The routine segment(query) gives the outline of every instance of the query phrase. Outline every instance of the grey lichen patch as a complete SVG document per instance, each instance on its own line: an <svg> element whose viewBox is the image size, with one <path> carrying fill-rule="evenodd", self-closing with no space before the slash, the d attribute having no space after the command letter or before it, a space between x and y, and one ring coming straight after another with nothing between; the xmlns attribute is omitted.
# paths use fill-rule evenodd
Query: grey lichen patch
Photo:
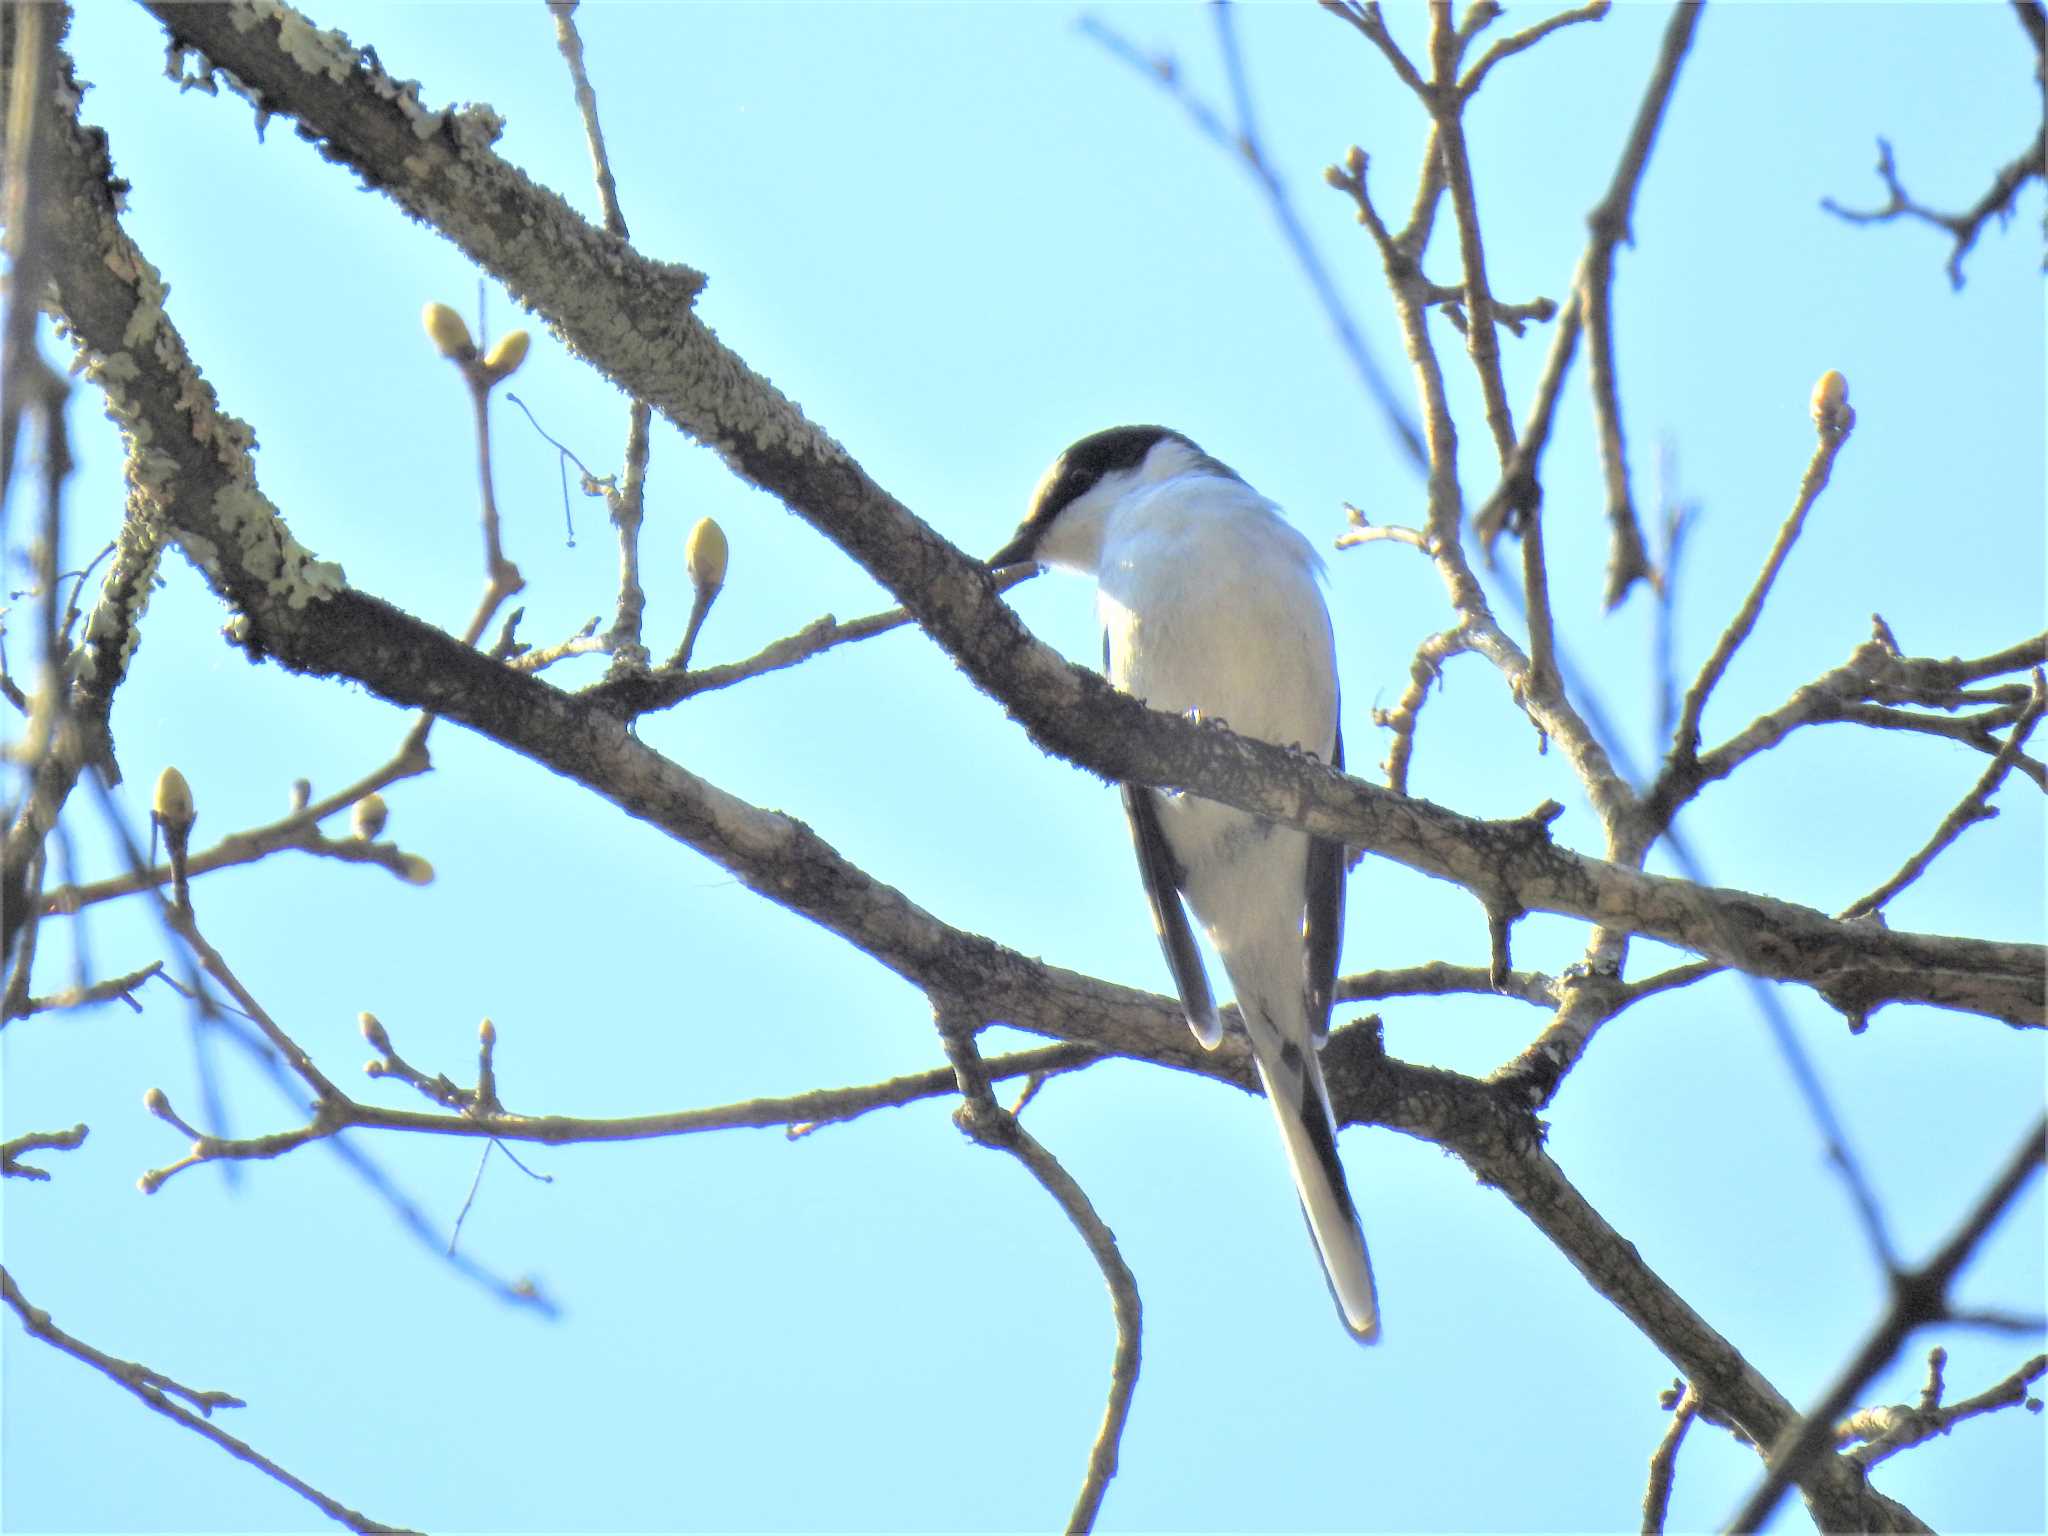
<svg viewBox="0 0 2048 1536"><path fill-rule="evenodd" d="M222 574L217 547L202 535L182 530L177 536L177 542L193 565L208 579L210 585L219 587Z"/></svg>
<svg viewBox="0 0 2048 1536"><path fill-rule="evenodd" d="M459 147L466 152L489 150L503 134L505 124L501 115L487 105L474 103L466 106L454 115L451 122L452 136Z"/></svg>
<svg viewBox="0 0 2048 1536"><path fill-rule="evenodd" d="M125 253L132 271L127 280L136 295L136 303L124 328L121 345L125 350L139 350L156 339L164 321L164 303L170 289L153 265L131 247ZM110 254L109 267L114 264Z"/></svg>
<svg viewBox="0 0 2048 1536"><path fill-rule="evenodd" d="M250 0L234 8L231 21L238 31L249 32L267 20L277 23L279 48L304 72L340 83L345 82L357 67L358 53L341 32L319 29L304 15L277 0Z"/></svg>
<svg viewBox="0 0 2048 1536"><path fill-rule="evenodd" d="M78 359L87 380L104 390L115 390L132 383L140 376L140 367L133 356L124 351L103 357L81 352Z"/></svg>
<svg viewBox="0 0 2048 1536"><path fill-rule="evenodd" d="M312 602L332 596L346 585L340 565L316 560L292 535L273 504L249 481L236 479L215 492L210 511L245 575L260 581L271 596L282 598L292 611L302 610Z"/></svg>

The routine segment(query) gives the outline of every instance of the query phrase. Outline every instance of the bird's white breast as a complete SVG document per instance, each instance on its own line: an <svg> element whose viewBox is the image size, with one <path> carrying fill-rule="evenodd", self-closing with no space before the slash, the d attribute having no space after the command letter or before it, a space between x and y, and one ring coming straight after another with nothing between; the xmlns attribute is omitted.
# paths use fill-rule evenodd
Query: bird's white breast
<svg viewBox="0 0 2048 1536"><path fill-rule="evenodd" d="M1238 481L1207 475L1189 475L1135 489L1108 517L1098 569L1100 615L1107 635L1110 680L1156 708L1220 718L1238 733L1309 750L1327 760L1335 739L1337 705L1332 634L1317 579L1321 564L1311 546L1254 491Z"/></svg>

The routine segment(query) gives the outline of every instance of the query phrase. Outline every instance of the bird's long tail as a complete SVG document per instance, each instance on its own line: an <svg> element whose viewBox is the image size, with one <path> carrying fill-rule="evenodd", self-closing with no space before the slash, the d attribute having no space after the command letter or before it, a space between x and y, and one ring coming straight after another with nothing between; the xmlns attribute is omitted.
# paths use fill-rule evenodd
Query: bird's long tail
<svg viewBox="0 0 2048 1536"><path fill-rule="evenodd" d="M1267 1026L1249 1030L1262 1083L1275 1114L1297 1192L1331 1290L1346 1328L1360 1343L1377 1343L1380 1330L1376 1291L1365 1240L1337 1152L1334 1116L1314 1049Z"/></svg>

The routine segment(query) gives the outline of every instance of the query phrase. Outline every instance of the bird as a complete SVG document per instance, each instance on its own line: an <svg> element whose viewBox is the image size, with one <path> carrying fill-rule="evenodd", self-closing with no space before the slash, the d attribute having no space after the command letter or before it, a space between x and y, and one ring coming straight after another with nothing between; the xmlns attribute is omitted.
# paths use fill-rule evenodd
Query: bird
<svg viewBox="0 0 2048 1536"><path fill-rule="evenodd" d="M1319 557L1307 539L1238 474L1177 431L1153 425L1111 427L1075 441L1048 467L1014 536L986 564L991 571L1028 561L1095 577L1107 679L1152 708L1222 723L1239 734L1307 752L1343 768L1335 648ZM1120 789L1154 922L1188 1025L1205 1049L1219 1046L1224 1030L1188 920L1188 909L1208 935L1231 982L1262 1086L1275 1114L1293 1182L1343 1324L1363 1344L1380 1337L1379 1305L1363 1231L1337 1152L1335 1120L1317 1054L1328 1030L1341 937L1346 864L1344 846L1207 799L1127 783Z"/></svg>

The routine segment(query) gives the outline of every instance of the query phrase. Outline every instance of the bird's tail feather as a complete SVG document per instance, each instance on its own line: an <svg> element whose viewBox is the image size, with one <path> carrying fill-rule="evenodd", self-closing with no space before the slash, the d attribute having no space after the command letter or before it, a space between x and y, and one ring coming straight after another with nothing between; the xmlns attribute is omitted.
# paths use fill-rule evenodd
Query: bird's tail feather
<svg viewBox="0 0 2048 1536"><path fill-rule="evenodd" d="M1292 1042L1263 1044L1254 1031L1254 1056L1267 1096L1273 1107L1296 1189L1331 1290L1347 1330L1361 1343L1377 1343L1380 1331L1376 1291L1365 1240L1337 1152L1334 1117L1314 1052Z"/></svg>

